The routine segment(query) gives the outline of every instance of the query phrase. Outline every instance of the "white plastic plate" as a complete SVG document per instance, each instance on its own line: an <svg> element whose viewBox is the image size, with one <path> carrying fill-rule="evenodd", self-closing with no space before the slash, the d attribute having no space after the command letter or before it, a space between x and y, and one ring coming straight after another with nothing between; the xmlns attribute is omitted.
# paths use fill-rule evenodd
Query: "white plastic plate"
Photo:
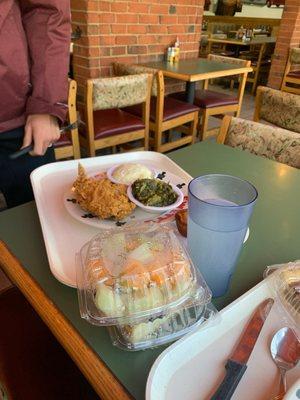
<svg viewBox="0 0 300 400"><path fill-rule="evenodd" d="M32 172L31 178L35 199L40 220L47 253L51 271L60 282L76 288L75 256L84 244L97 234L99 228L87 225L78 221L69 214L65 207L63 199L66 192L72 185L77 176L78 162L82 163L88 174L96 174L102 171L106 171L109 167L115 164L130 162L136 162L151 166L155 165L156 170L163 171L167 171L180 179L182 183L188 184L192 177L167 157L167 156L160 153L152 152L133 152L127 153L52 163L38 168ZM156 220L160 222L168 219L172 212L162 216L155 215ZM186 184L181 190L187 190Z"/></svg>
<svg viewBox="0 0 300 400"><path fill-rule="evenodd" d="M256 308L265 298L272 297L267 281L263 281L220 312L221 322L217 325L207 322L201 328L179 340L163 352L155 362L149 374L146 390L146 400L209 400L222 380L225 374L224 366L238 341L249 319ZM271 340L275 332L287 324L281 318L275 303L264 325L254 349L247 363L248 367L231 400L269 400L278 393L279 373L271 357L269 348ZM287 374L288 388L295 382L300 375L300 364Z"/></svg>

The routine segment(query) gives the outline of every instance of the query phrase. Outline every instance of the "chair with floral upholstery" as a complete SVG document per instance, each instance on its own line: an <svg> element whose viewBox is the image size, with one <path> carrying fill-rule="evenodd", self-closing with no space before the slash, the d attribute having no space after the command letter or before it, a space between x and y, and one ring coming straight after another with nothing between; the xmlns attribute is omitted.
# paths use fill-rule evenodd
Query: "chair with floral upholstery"
<svg viewBox="0 0 300 400"><path fill-rule="evenodd" d="M284 76L281 87L281 90L284 91L297 94L300 94L300 48L291 48L290 50L289 57L287 62L285 71Z"/></svg>
<svg viewBox="0 0 300 400"><path fill-rule="evenodd" d="M164 152L195 142L199 108L195 105L191 104L165 96L165 83L162 71L138 65L115 63L113 65L115 75L126 75L136 73L152 73L154 76L151 92L150 113L150 121L149 125L150 135L150 145L155 151ZM171 141L168 140L164 141L164 134L173 129L174 127L182 136ZM126 107L125 111L137 116L141 116L141 107L136 106ZM184 124L189 124L189 127L180 129Z"/></svg>
<svg viewBox="0 0 300 400"><path fill-rule="evenodd" d="M149 116L151 87L153 76L150 74L135 74L135 75L107 78L90 79L87 81L86 96L86 130L80 133L80 141L82 146L86 148L90 156L95 156L96 150L115 146L134 141L143 140L143 146L135 150L147 150L149 142ZM137 117L122 110L125 106L130 106L140 104L142 112L141 116Z"/></svg>
<svg viewBox="0 0 300 400"><path fill-rule="evenodd" d="M300 135L294 132L279 128L251 121L229 116L225 116L222 122L219 134L217 138L217 143L224 144L232 147L236 147L250 152L259 156L262 156L278 162L283 163L296 168L300 168Z"/></svg>
<svg viewBox="0 0 300 400"><path fill-rule="evenodd" d="M72 157L77 160L81 156L80 151L79 138L77 125L74 128L69 131L62 134L59 139L54 145L55 155L56 160L58 160ZM76 101L77 88L77 84L75 80L69 79L68 100L68 115L67 119L69 124L76 124L77 120Z"/></svg>
<svg viewBox="0 0 300 400"><path fill-rule="evenodd" d="M300 96L267 87L259 86L257 91L254 115L253 120L257 122L261 121L265 121L270 124L292 131L300 133Z"/></svg>
<svg viewBox="0 0 300 400"><path fill-rule="evenodd" d="M222 115L233 112L236 117L240 115L243 98L248 72L244 72L242 73L238 73L239 87L237 96L214 91L208 89L209 80L204 80L204 86L202 90L197 90L195 95L194 104L200 108L201 122L198 126L200 140L204 139L208 136L207 130L209 117ZM207 59L221 63L234 64L235 66L246 67L250 67L251 62L248 60L244 60L236 58L222 56L213 54L209 54ZM185 98L185 92L177 93L169 95L177 99L181 99Z"/></svg>

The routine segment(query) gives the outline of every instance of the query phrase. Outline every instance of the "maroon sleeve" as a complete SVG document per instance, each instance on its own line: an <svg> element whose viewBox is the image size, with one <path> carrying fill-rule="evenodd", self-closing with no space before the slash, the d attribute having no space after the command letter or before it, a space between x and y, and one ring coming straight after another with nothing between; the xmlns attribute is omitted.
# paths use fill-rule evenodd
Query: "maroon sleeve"
<svg viewBox="0 0 300 400"><path fill-rule="evenodd" d="M71 27L70 18L70 9L69 0L20 0L23 24L27 39L31 63L30 72L31 76L32 92L27 101L26 110L26 115L33 114L50 114L56 116L62 121L65 119L67 110L68 78Z"/></svg>

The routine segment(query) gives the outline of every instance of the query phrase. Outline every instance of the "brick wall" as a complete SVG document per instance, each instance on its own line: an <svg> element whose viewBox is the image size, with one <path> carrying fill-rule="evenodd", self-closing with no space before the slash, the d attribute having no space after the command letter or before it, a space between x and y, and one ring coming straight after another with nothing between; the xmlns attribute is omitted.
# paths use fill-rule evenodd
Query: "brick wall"
<svg viewBox="0 0 300 400"><path fill-rule="evenodd" d="M198 56L204 0L113 0L109 1L103 0L71 0L73 31L78 25L82 31L82 38L75 42L73 53L74 76L79 86L79 98L82 98L83 88L86 79L109 75L111 71L111 62L116 61L131 63L139 63L162 59L168 47L174 43L178 35L179 39L182 58L190 58Z"/></svg>
<svg viewBox="0 0 300 400"><path fill-rule="evenodd" d="M268 86L278 89L280 88L288 56L289 48L292 47L300 47L300 0L286 0L286 2L277 38L277 40L268 81Z"/></svg>

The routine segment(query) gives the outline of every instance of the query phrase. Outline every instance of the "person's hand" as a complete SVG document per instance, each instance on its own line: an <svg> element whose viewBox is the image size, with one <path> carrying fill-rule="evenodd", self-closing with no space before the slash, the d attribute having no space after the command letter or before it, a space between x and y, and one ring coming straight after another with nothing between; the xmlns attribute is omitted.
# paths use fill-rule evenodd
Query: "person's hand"
<svg viewBox="0 0 300 400"><path fill-rule="evenodd" d="M48 147L58 140L60 136L59 127L56 117L48 114L34 114L28 116L25 127L25 131L22 148L28 146L33 142L34 148L30 154L34 156L39 156L44 155Z"/></svg>

